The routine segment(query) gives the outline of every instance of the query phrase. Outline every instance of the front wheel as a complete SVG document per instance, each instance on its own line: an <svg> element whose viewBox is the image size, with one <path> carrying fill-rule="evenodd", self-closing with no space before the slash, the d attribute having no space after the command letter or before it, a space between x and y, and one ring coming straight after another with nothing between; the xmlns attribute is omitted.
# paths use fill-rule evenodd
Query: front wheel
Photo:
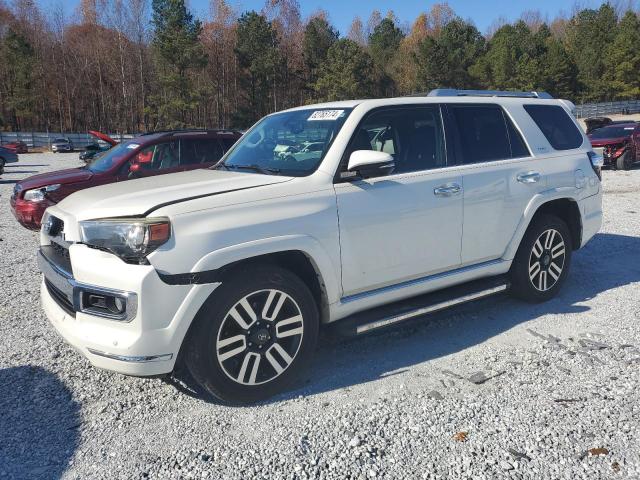
<svg viewBox="0 0 640 480"><path fill-rule="evenodd" d="M565 222L553 215L542 214L537 216L529 227L522 240L510 270L511 290L512 294L521 299L532 302L540 302L548 300L557 294L566 278L570 265L572 250L572 241L570 232Z"/></svg>
<svg viewBox="0 0 640 480"><path fill-rule="evenodd" d="M626 151L624 154L619 157L616 161L616 166L618 170L630 170L632 166L632 162L631 153L630 151Z"/></svg>
<svg viewBox="0 0 640 480"><path fill-rule="evenodd" d="M191 375L209 394L226 403L243 404L255 402L269 397L283 390L294 381L311 359L317 341L319 326L318 310L313 297L307 286L294 273L276 266L266 266L248 267L228 276L209 298L196 317L194 327L187 340L185 361Z"/></svg>

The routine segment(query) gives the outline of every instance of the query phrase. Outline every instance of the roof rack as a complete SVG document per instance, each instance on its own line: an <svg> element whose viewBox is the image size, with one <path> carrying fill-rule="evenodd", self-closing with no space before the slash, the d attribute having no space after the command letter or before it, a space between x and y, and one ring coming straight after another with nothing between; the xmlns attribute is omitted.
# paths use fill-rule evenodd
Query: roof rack
<svg viewBox="0 0 640 480"><path fill-rule="evenodd" d="M241 133L240 131L231 129L207 129L189 128L184 129L176 129L162 130L150 131L142 133L138 136L157 135L161 134L167 136L173 135L188 134L198 133L203 134L209 133L230 134Z"/></svg>
<svg viewBox="0 0 640 480"><path fill-rule="evenodd" d="M426 96L432 97L455 96L466 96L489 97L504 97L527 98L554 99L549 93L532 91L528 92L522 91L509 91L487 90L464 90L442 88L431 90ZM416 94L416 96L424 96L424 94Z"/></svg>

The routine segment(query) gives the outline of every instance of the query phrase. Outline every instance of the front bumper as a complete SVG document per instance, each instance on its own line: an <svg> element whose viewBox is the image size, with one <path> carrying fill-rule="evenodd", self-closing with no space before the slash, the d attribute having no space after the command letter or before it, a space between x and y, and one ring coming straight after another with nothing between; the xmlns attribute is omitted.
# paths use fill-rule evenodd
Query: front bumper
<svg viewBox="0 0 640 480"><path fill-rule="evenodd" d="M151 265L128 265L113 255L75 243L69 248L73 273L58 270L39 252L39 260L43 274L41 297L44 311L57 332L71 345L95 366L124 374L138 376L150 376L168 373L172 371L183 340L192 320L202 304L218 284L198 285L167 285L161 280ZM86 290L107 291L126 293L135 302L127 306L127 311L133 312L126 321L107 318L97 315L84 307L79 293ZM60 292L66 295L67 302L60 298ZM51 289L52 283L59 291Z"/></svg>

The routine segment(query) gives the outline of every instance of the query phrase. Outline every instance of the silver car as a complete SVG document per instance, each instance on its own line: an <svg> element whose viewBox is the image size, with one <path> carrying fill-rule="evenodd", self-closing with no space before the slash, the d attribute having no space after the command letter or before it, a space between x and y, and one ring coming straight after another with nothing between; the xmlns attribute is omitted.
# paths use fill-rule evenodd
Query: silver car
<svg viewBox="0 0 640 480"><path fill-rule="evenodd" d="M6 163L12 163L18 161L18 155L14 152L6 148L0 146L0 176L4 171L4 167Z"/></svg>
<svg viewBox="0 0 640 480"><path fill-rule="evenodd" d="M61 137L54 140L51 144L51 149L53 153L64 152L73 152L74 148L73 144L70 139Z"/></svg>

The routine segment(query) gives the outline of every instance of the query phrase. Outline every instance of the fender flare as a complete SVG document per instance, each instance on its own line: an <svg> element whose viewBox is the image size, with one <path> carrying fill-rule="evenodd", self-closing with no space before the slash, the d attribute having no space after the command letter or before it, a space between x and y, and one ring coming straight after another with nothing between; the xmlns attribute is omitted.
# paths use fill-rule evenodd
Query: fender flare
<svg viewBox="0 0 640 480"><path fill-rule="evenodd" d="M334 303L339 300L341 292L341 284L339 272L339 266L335 266L326 250L322 247L319 241L308 235L301 234L272 237L254 240L233 245L210 252L197 261L188 274L178 274L170 277L183 277L190 281L178 283L211 283L217 281L215 275L208 279L201 281L192 281L197 277L205 277L209 274L213 274L234 263L253 259L261 256L291 251L297 251L302 253L308 258L319 277L320 282L324 287L328 303ZM165 281L168 276L163 276Z"/></svg>
<svg viewBox="0 0 640 480"><path fill-rule="evenodd" d="M501 259L510 261L514 259L521 241L531 222L535 215L543 205L552 201L565 199L574 202L579 205L578 199L575 196L575 187L560 187L536 194L528 203L520 220L514 234L507 247Z"/></svg>

